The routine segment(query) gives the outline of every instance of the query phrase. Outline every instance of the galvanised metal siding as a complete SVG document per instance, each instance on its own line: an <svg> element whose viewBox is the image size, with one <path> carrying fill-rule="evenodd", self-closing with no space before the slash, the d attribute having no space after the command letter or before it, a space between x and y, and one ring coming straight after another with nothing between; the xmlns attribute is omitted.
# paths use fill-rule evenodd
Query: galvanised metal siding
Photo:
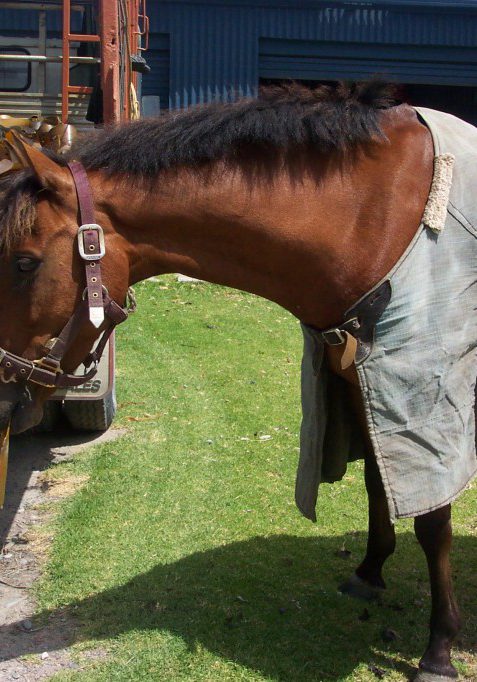
<svg viewBox="0 0 477 682"><path fill-rule="evenodd" d="M460 62L460 83L477 84L477 2L462 1L446 2L431 0L383 0L362 6L345 2L286 2L282 0L211 0L205 3L198 0L148 0L148 11L151 21L151 32L170 33L170 103L172 107L181 107L196 103L218 99L227 101L237 94L255 94L259 79L259 39L316 41L320 46L344 44L352 62L353 58L353 45L357 45L354 58L359 59L364 45L376 46L376 72L382 65L382 46L403 47L403 58L408 59L411 53L408 46L443 48L442 54L444 61L451 52L453 61ZM422 56L416 63L416 82L439 82L441 65L430 58L424 68Z"/></svg>

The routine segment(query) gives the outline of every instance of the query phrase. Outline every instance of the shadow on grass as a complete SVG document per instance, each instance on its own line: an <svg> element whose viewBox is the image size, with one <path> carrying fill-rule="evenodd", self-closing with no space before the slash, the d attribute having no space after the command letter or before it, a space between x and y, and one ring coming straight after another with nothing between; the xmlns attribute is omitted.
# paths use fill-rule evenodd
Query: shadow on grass
<svg viewBox="0 0 477 682"><path fill-rule="evenodd" d="M404 675L410 676L413 668L407 663L397 664L390 658L396 655L408 662L423 652L427 635L428 603L426 573L417 567L417 552L413 535L404 533L399 539L406 561L396 562L391 574L394 585L381 604L367 604L339 595L335 586L353 570L353 560L342 559L337 551L350 537L301 538L283 535L256 538L193 554L176 562L158 566L124 584L70 604L68 608L82 624L65 645L85 637L103 640L131 631L166 631L181 637L192 651L198 645L225 659L258 671L269 678L283 682L338 679L351 673L359 663L397 667ZM49 629L61 628L65 610L40 612L37 623L46 622L43 634L19 634L16 650L8 652L10 657L44 651ZM477 540L465 537L456 537L455 549L460 561L469 564L469 575L462 570L460 590L466 592L471 583L471 554L475 552ZM475 616L472 612L472 595L468 595L468 603L462 604L466 626L461 648L471 650L475 636ZM394 629L398 638L385 644L382 637L384 628ZM366 540L362 533L353 537L360 551Z"/></svg>

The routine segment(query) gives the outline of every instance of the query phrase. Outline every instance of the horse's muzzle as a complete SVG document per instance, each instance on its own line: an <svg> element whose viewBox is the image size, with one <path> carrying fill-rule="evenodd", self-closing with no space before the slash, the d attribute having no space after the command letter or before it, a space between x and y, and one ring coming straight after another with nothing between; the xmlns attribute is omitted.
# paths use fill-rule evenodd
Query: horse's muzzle
<svg viewBox="0 0 477 682"><path fill-rule="evenodd" d="M0 386L0 431L6 428L11 421L11 434L18 434L36 425L41 421L43 413L43 403L39 400L37 396L33 396L29 389L23 384L10 383L6 385Z"/></svg>
<svg viewBox="0 0 477 682"><path fill-rule="evenodd" d="M32 399L30 395L25 395L17 404L12 412L11 421L11 434L19 434L39 424L43 416L44 409L43 404L40 404Z"/></svg>

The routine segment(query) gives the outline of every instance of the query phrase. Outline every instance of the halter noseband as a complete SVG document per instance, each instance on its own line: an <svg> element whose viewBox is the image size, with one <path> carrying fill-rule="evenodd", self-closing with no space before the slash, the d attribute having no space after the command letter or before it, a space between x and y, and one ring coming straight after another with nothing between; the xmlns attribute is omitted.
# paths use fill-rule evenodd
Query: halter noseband
<svg viewBox="0 0 477 682"><path fill-rule="evenodd" d="M77 194L81 224L78 230L78 251L85 265L86 287L83 293L83 299L58 336L50 340L47 345L48 353L39 359L31 361L0 348L0 370L3 382L25 381L52 388L66 388L80 385L91 379L96 373L98 364L108 340L116 325L124 321L135 308L135 301L130 289L128 293L128 306L123 308L111 299L106 288L102 283L100 262L105 254L105 246L103 230L95 221L93 200L90 185L84 168L80 162L70 162L68 166L72 174ZM93 364L92 368L80 376L64 373L61 367L61 361L83 326L89 320L97 329L105 322L106 326L94 351L88 354L83 363L86 369Z"/></svg>

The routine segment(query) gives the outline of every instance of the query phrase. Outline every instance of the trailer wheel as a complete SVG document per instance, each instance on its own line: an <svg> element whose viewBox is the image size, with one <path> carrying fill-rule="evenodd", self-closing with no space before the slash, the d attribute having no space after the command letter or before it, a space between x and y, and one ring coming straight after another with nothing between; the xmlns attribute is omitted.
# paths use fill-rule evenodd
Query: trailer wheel
<svg viewBox="0 0 477 682"><path fill-rule="evenodd" d="M63 411L73 429L81 431L106 431L110 426L116 413L116 400L114 388L111 393L107 394L104 398L96 400L79 400L65 401L63 405Z"/></svg>

